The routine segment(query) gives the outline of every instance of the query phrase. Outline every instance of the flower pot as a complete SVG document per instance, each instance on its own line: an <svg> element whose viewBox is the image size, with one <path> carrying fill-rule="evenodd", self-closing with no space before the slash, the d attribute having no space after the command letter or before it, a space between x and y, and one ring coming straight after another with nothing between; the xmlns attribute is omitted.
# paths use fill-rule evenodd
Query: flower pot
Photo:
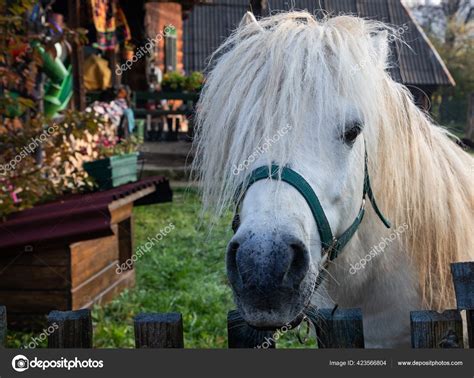
<svg viewBox="0 0 474 378"><path fill-rule="evenodd" d="M181 86L173 86L170 84L162 84L162 89L164 92L168 92L175 93L182 92L183 90Z"/></svg>
<svg viewBox="0 0 474 378"><path fill-rule="evenodd" d="M100 190L106 190L128 183L137 181L137 161L138 153L130 153L132 154L117 155L107 158L85 163L83 166L86 171L96 182Z"/></svg>

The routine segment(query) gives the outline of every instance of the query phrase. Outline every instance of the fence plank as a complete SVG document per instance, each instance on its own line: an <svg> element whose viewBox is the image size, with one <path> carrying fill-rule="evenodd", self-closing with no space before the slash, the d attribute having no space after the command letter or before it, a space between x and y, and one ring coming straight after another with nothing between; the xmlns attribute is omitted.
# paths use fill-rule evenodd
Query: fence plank
<svg viewBox="0 0 474 378"><path fill-rule="evenodd" d="M7 330L7 318L6 307L4 306L0 306L0 348L5 346Z"/></svg>
<svg viewBox="0 0 474 378"><path fill-rule="evenodd" d="M48 328L53 327L57 329L48 335L48 348L92 348L92 324L91 313L89 309L81 309L83 310L69 311L51 311L48 316Z"/></svg>
<svg viewBox="0 0 474 378"><path fill-rule="evenodd" d="M457 306L458 310L466 310L468 342L470 348L474 348L474 262L465 262L461 263L455 263L451 264L451 271L455 290Z"/></svg>
<svg viewBox="0 0 474 378"><path fill-rule="evenodd" d="M474 262L464 262L462 263L455 263L451 264L451 271L455 290L457 305L457 309L474 309Z"/></svg>
<svg viewBox="0 0 474 378"><path fill-rule="evenodd" d="M453 277L454 289L456 296L456 302L458 310L466 310L467 326L467 332L469 343L469 348L474 348L474 262L465 262L461 263L455 263L451 264L451 273Z"/></svg>
<svg viewBox="0 0 474 378"><path fill-rule="evenodd" d="M466 313L467 321L467 325L468 331L467 329L468 337L468 347L474 349L474 310L467 310Z"/></svg>
<svg viewBox="0 0 474 378"><path fill-rule="evenodd" d="M273 337L274 335L274 331L257 330L258 329L253 328L246 323L237 310L228 311L228 316L227 320L228 326L228 348L250 348L273 349L276 345L276 341Z"/></svg>
<svg viewBox="0 0 474 378"><path fill-rule="evenodd" d="M364 348L364 336L363 329L362 312L360 308L352 309L321 309L317 310L316 315L312 316L308 315L315 325L318 342L318 348Z"/></svg>
<svg viewBox="0 0 474 378"><path fill-rule="evenodd" d="M414 311L410 312L411 330L411 339L413 348L463 348L463 342L462 319L458 310L447 310L442 313L434 311Z"/></svg>
<svg viewBox="0 0 474 378"><path fill-rule="evenodd" d="M140 313L134 319L134 324L136 348L184 348L183 325L181 313Z"/></svg>

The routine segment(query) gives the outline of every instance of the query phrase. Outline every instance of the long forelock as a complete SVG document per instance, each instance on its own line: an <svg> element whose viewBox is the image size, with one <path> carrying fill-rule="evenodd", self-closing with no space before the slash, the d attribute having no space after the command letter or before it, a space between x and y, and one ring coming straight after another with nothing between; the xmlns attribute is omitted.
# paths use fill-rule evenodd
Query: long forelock
<svg viewBox="0 0 474 378"><path fill-rule="evenodd" d="M219 216L230 204L243 177L232 173L234 167L250 156L266 138L271 138L285 126L291 126L291 131L266 153L267 162L276 161L283 165L290 159L291 153L310 134L316 142L326 139L330 130L317 123L322 121L318 114L329 114L339 118L337 124L345 125L344 112L334 112L335 93L356 104L366 124L376 124L378 115L376 104L383 95L380 83L386 78L385 65L377 65L377 54L371 42L371 35L391 28L379 22L348 16L329 18L318 21L307 12L291 12L276 15L259 21L259 26L252 23L239 27L217 51L211 59L211 68L198 107L197 121L196 154L193 170L202 185L204 208L213 210Z"/></svg>

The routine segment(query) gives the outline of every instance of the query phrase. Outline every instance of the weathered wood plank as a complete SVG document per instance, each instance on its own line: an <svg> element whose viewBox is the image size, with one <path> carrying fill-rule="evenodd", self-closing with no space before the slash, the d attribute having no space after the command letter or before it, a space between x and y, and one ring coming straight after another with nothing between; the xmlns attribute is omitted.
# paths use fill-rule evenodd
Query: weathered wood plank
<svg viewBox="0 0 474 378"><path fill-rule="evenodd" d="M10 249L3 251L0 257L0 269L5 269L12 265L12 263L16 265L53 266L69 266L69 247L66 245L50 244L43 244L35 247L31 246L13 247Z"/></svg>
<svg viewBox="0 0 474 378"><path fill-rule="evenodd" d="M48 348L92 348L92 322L90 310L86 309L74 311L52 311L48 316L48 327L53 326L56 330L48 335Z"/></svg>
<svg viewBox="0 0 474 378"><path fill-rule="evenodd" d="M71 296L72 304L75 308L84 306L94 298L112 286L117 282L121 280L121 275L116 273L118 260L116 260L111 262L108 266L96 273L71 291Z"/></svg>
<svg viewBox="0 0 474 378"><path fill-rule="evenodd" d="M455 290L457 307L458 310L466 310L468 343L469 348L474 348L474 262L451 263L451 271Z"/></svg>
<svg viewBox="0 0 474 378"><path fill-rule="evenodd" d="M12 264L5 269L0 274L0 289L5 290L65 290L69 289L71 285L70 280L69 268L65 266L33 266Z"/></svg>
<svg viewBox="0 0 474 378"><path fill-rule="evenodd" d="M140 313L134 319L134 324L136 348L184 348L184 341L182 315L179 313Z"/></svg>
<svg viewBox="0 0 474 378"><path fill-rule="evenodd" d="M364 348L364 339L362 315L361 309L338 309L319 309L316 316L312 317L312 320L315 325L319 348Z"/></svg>
<svg viewBox="0 0 474 378"><path fill-rule="evenodd" d="M458 310L447 310L442 313L434 311L414 311L410 312L411 330L411 340L413 348L463 348L463 340L462 319Z"/></svg>
<svg viewBox="0 0 474 378"><path fill-rule="evenodd" d="M467 323L468 343L469 348L470 348L474 349L474 310L466 310Z"/></svg>
<svg viewBox="0 0 474 378"><path fill-rule="evenodd" d="M69 291L49 290L48 291L42 290L0 290L0 297L3 303L8 309L9 313L28 313L30 312L47 313L52 310L67 310L69 305Z"/></svg>
<svg viewBox="0 0 474 378"><path fill-rule="evenodd" d="M451 263L451 271L455 290L457 305L458 310L465 309L474 309L474 262L464 262L460 263Z"/></svg>
<svg viewBox="0 0 474 378"><path fill-rule="evenodd" d="M7 330L7 320L6 307L4 306L0 306L0 348L5 346Z"/></svg>
<svg viewBox="0 0 474 378"><path fill-rule="evenodd" d="M111 228L115 235L73 243L71 246L71 277L72 289L76 288L90 278L119 258L118 229L118 225L112 225Z"/></svg>
<svg viewBox="0 0 474 378"><path fill-rule="evenodd" d="M133 236L134 234L133 217L133 213L132 216L122 221L117 225L118 235L119 262L122 264L132 257L134 249L134 240Z"/></svg>
<svg viewBox="0 0 474 378"><path fill-rule="evenodd" d="M276 341L273 336L274 332L272 331L258 330L248 325L237 310L233 310L228 312L228 348L248 348L269 349L273 349L276 345Z"/></svg>
<svg viewBox="0 0 474 378"><path fill-rule="evenodd" d="M94 295L89 294L91 293L84 292L82 297L78 295L72 297L72 309L75 310L83 308L89 308L96 304L103 305L109 302L115 298L122 291L135 285L135 270L130 270L132 271L125 272L121 274L119 280L107 286L104 290L99 293L93 293Z"/></svg>

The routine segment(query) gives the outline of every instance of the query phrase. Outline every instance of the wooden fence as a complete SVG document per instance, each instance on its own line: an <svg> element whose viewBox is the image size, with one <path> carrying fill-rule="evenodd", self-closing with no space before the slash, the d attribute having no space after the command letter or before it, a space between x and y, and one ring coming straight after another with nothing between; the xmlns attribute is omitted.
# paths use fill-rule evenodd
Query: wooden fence
<svg viewBox="0 0 474 378"><path fill-rule="evenodd" d="M447 310L442 313L431 311L414 311L410 312L411 328L411 342L413 348L474 348L474 262L452 264L451 268L457 301L457 309ZM364 340L362 320L362 313L360 309L319 309L314 317L319 348L364 348ZM183 323L181 313L141 313L134 318L135 343L137 348L184 348ZM93 330L90 310L85 309L76 311L52 311L48 316L48 326L54 326L55 331L48 335L48 348L93 348ZM228 313L228 348L275 348L277 337L275 331L259 331L243 323L238 312L234 310ZM4 344L6 332L6 308L0 305L0 346ZM465 312L466 319L465 324L469 344L464 346L463 333L464 328L461 313Z"/></svg>

